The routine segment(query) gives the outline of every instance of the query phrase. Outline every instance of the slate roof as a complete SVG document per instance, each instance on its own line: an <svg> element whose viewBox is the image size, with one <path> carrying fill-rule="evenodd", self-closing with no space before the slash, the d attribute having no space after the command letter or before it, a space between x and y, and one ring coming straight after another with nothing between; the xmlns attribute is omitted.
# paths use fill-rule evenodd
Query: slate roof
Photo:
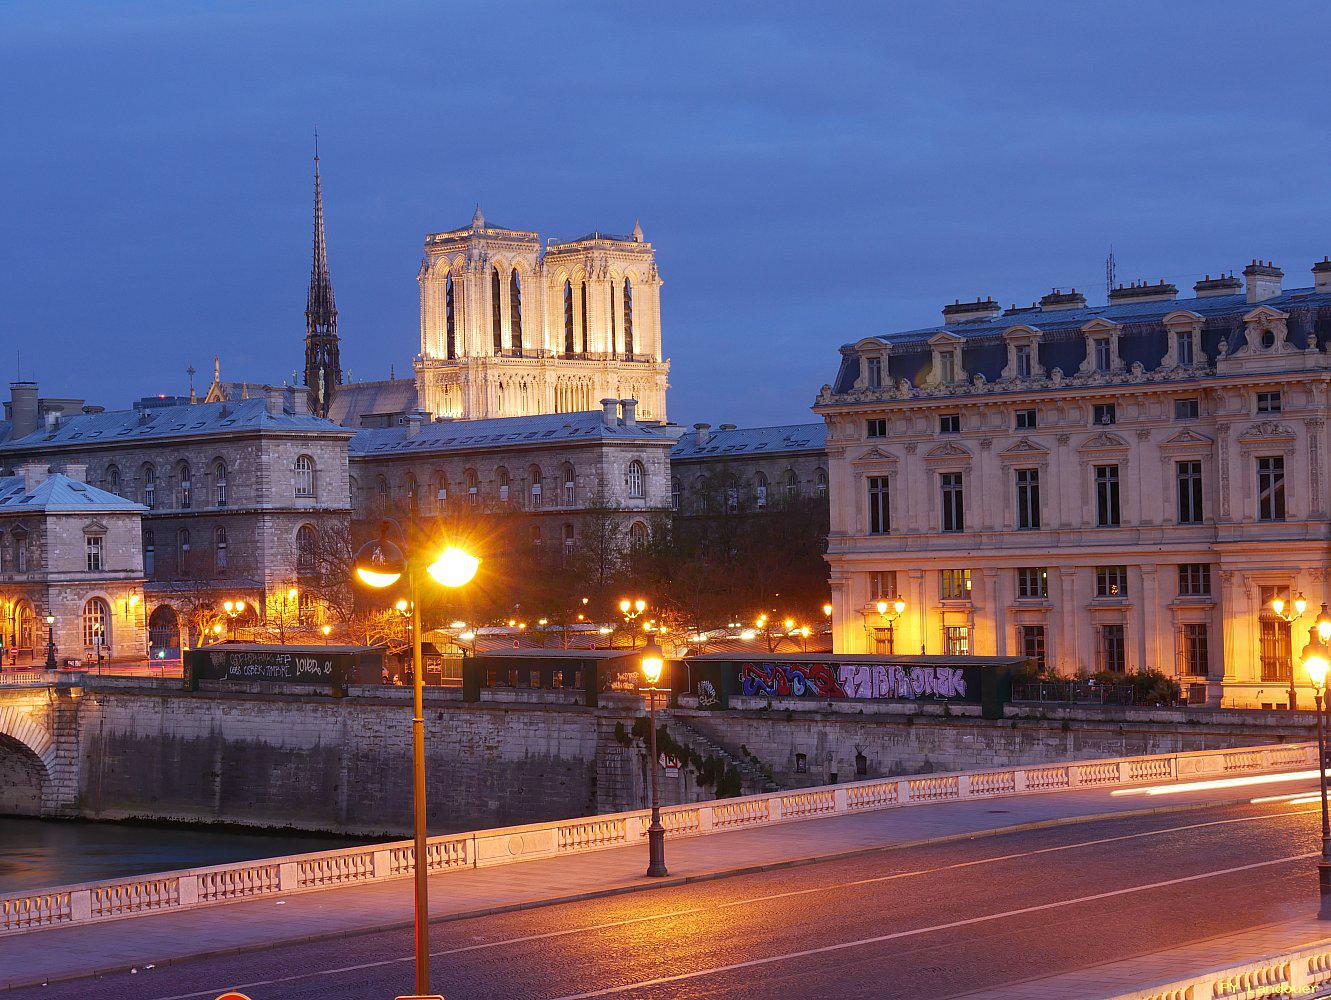
<svg viewBox="0 0 1331 1000"><path fill-rule="evenodd" d="M671 451L671 460L776 454L795 452L821 452L825 450L826 426L823 422L712 431L704 445L698 446L696 433L686 432Z"/></svg>
<svg viewBox="0 0 1331 1000"><path fill-rule="evenodd" d="M356 382L336 387L333 392L329 415L330 419L345 426L355 428L360 426L362 416L373 414L396 414L414 411L419 407L416 381L412 378L387 380Z"/></svg>
<svg viewBox="0 0 1331 1000"><path fill-rule="evenodd" d="M30 491L26 489L23 475L0 477L0 514L58 512L120 513L146 512L148 508L132 501L59 473L53 473Z"/></svg>
<svg viewBox="0 0 1331 1000"><path fill-rule="evenodd" d="M558 443L587 443L597 441L633 441L669 443L673 439L656 427L641 424L608 426L604 423L602 410L472 420L423 423L414 437L409 437L407 427L361 429L351 440L349 450L352 458L450 451L463 451L482 448L537 446Z"/></svg>
<svg viewBox="0 0 1331 1000"><path fill-rule="evenodd" d="M1086 352L1080 327L1096 317L1123 326L1119 353L1128 366L1139 360L1148 371L1157 367L1167 350L1163 317L1175 311L1190 311L1204 318L1202 350L1209 360L1215 360L1221 340L1231 352L1243 343L1243 316L1262 305L1290 314L1289 341L1301 347L1309 333L1316 333L1323 347L1331 340L1331 294L1311 288L1288 289L1259 303L1248 303L1245 293L1149 301L1134 301L1046 311L1036 308L1010 310L1000 315L876 335L872 338L892 345L884 377L918 383L932 362L928 340L944 330L964 339L962 366L968 377L982 373L989 382L998 380L1007 362L1003 331L1022 324L1041 330L1040 362L1047 370L1060 367L1066 376L1075 374ZM852 352L844 358L833 389L837 393L850 391L859 373L859 358Z"/></svg>
<svg viewBox="0 0 1331 1000"><path fill-rule="evenodd" d="M256 398L234 402L206 403L141 411L121 410L64 417L55 429L40 428L28 436L0 444L0 453L29 452L63 446L91 446L255 430L345 434L346 430L330 421L308 414L269 414L265 399Z"/></svg>

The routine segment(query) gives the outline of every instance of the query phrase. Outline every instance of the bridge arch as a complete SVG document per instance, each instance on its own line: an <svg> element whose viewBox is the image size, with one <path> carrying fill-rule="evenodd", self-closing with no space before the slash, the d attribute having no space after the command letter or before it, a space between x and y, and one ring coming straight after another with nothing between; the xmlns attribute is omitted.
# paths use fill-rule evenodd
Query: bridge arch
<svg viewBox="0 0 1331 1000"><path fill-rule="evenodd" d="M14 705L0 705L0 814L37 816L49 811L56 794L53 769L56 752L52 736L26 712Z"/></svg>

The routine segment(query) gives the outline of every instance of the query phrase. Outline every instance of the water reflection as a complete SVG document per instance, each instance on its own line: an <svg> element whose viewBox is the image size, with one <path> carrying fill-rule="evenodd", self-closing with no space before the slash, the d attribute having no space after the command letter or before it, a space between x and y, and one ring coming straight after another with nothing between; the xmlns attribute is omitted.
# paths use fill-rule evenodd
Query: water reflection
<svg viewBox="0 0 1331 1000"><path fill-rule="evenodd" d="M110 823L67 822L0 817L0 893L42 887L128 876L351 846L367 841L313 836L282 836Z"/></svg>

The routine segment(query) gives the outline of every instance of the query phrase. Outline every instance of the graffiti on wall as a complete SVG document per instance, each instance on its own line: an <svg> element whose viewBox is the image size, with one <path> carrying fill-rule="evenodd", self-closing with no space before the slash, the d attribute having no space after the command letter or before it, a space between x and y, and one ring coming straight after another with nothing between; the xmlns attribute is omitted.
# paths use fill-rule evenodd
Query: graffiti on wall
<svg viewBox="0 0 1331 1000"><path fill-rule="evenodd" d="M832 664L824 663L755 663L745 662L740 666L739 677L741 692L746 695L784 697L789 696L810 696L824 698L843 698L848 697Z"/></svg>
<svg viewBox="0 0 1331 1000"><path fill-rule="evenodd" d="M968 693L964 669L959 667L855 663L763 663L743 662L739 668L739 692L746 696L876 699L965 699Z"/></svg>

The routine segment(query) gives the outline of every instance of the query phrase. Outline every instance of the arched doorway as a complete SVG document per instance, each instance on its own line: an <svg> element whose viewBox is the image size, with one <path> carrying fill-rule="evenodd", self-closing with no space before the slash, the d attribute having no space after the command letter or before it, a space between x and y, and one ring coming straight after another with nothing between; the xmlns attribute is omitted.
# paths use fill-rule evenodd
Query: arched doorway
<svg viewBox="0 0 1331 1000"><path fill-rule="evenodd" d="M18 600L13 607L11 629L12 647L19 661L32 656L35 649L35 617L32 605L25 600Z"/></svg>
<svg viewBox="0 0 1331 1000"><path fill-rule="evenodd" d="M12 737L0 733L0 816L41 816L43 795L47 776L46 764L30 748Z"/></svg>
<svg viewBox="0 0 1331 1000"><path fill-rule="evenodd" d="M181 658L179 619L177 613L170 605L162 604L153 609L148 621L149 641L149 654L152 660L177 659Z"/></svg>

